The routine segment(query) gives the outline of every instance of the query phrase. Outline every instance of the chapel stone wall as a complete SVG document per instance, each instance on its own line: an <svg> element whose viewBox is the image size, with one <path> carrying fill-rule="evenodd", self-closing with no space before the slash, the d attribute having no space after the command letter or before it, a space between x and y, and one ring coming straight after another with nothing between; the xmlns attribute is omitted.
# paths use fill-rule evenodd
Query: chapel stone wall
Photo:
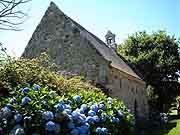
<svg viewBox="0 0 180 135"><path fill-rule="evenodd" d="M137 80L137 79L122 72L112 67L109 68L108 81L106 87L108 87L110 90L110 94L111 96L119 99L124 102L124 103L130 110L132 112L137 114L137 116L142 117L147 117L148 115L148 105L147 100L146 85L143 81Z"/></svg>

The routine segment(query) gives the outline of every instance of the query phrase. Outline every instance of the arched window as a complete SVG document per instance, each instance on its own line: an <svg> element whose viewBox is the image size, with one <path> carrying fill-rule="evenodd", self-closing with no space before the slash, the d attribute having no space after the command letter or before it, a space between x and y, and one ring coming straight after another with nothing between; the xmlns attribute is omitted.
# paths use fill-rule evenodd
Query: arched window
<svg viewBox="0 0 180 135"><path fill-rule="evenodd" d="M134 105L134 112L135 120L138 116L138 108L137 110L138 106L136 99L135 98Z"/></svg>
<svg viewBox="0 0 180 135"><path fill-rule="evenodd" d="M108 38L107 41L108 44L111 44L112 42L112 38Z"/></svg>

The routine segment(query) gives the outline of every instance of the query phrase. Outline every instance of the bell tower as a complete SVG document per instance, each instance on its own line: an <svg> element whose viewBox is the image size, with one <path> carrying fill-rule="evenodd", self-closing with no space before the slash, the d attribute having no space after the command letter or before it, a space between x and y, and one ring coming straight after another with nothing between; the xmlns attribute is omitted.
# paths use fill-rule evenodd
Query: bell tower
<svg viewBox="0 0 180 135"><path fill-rule="evenodd" d="M107 44L109 48L111 48L115 50L117 49L117 45L115 41L115 34L114 34L110 31L109 30L105 36L106 40L106 44Z"/></svg>

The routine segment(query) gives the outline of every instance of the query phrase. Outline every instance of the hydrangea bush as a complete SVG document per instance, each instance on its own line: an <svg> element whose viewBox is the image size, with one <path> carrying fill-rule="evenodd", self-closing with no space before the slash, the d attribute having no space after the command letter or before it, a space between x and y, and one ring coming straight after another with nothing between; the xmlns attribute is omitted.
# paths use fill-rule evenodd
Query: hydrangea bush
<svg viewBox="0 0 180 135"><path fill-rule="evenodd" d="M0 134L21 135L27 134L36 135L42 134L43 135L47 134L56 135L122 135L120 134L127 135L132 134L134 122L134 118L125 107L122 102L116 100L106 96L102 93L97 91L88 91L82 90L77 93L67 93L66 96L58 95L56 91L51 90L46 87L41 87L38 85L33 85L31 88L30 86L16 89L9 95L9 98L1 98L2 100L0 106Z"/></svg>

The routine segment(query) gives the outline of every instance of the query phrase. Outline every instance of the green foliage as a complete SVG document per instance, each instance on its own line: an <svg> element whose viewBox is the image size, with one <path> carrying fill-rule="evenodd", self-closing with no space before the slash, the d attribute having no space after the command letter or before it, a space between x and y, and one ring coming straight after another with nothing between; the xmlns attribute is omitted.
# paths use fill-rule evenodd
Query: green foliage
<svg viewBox="0 0 180 135"><path fill-rule="evenodd" d="M10 63L5 64L2 68L0 72L0 79L2 83L6 87L10 88L11 89L18 86L19 85L24 85L29 84L31 87L33 83L34 84L46 85L46 87L50 88L59 92L59 94L63 94L67 93L67 88L73 91L78 90L77 87L79 88L90 89L88 90L93 89L93 87L86 83L80 83L82 82L81 77L76 77L68 79L66 79L63 77L58 75L57 72L53 72L58 69L57 68L56 66L48 61L49 57L44 54L42 54L44 55L37 59L27 60L29 59L22 59L14 60Z"/></svg>
<svg viewBox="0 0 180 135"><path fill-rule="evenodd" d="M177 96L176 99L177 104L180 103L180 96Z"/></svg>
<svg viewBox="0 0 180 135"><path fill-rule="evenodd" d="M147 89L147 93L148 97L147 95L148 99L148 102L150 106L151 108L152 106L151 110L153 107L154 109L157 103L157 100L158 96L159 95L155 94L154 90L155 91L154 89L155 88L150 85L148 85L146 91Z"/></svg>
<svg viewBox="0 0 180 135"><path fill-rule="evenodd" d="M180 55L179 51L180 51L179 45L180 47L180 42L173 36L171 36L167 35L167 33L163 31L159 31L159 32L148 34L145 32L138 32L128 37L128 39L122 44L118 47L118 53L121 55L139 71L143 76L147 84L150 85L155 88L155 94L159 95L158 96L158 99L159 107L162 107L162 104L167 104L172 101L170 97L168 100L161 98L168 96L172 96L171 93L176 89L172 84L171 87L166 88L165 84L171 86L168 84L173 81L177 81L180 76L178 73L180 69Z"/></svg>

